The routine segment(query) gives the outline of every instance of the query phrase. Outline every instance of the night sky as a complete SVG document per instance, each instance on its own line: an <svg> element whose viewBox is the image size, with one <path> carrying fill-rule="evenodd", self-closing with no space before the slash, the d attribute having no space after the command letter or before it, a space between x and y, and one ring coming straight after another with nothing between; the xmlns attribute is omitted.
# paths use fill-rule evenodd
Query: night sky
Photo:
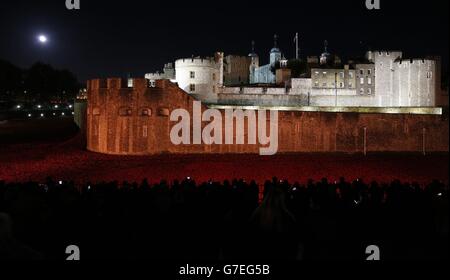
<svg viewBox="0 0 450 280"><path fill-rule="evenodd" d="M439 55L443 57L444 68L448 68L449 36L449 2L445 0L419 1L395 0L381 0L381 11L368 11L365 7L365 0L264 1L183 1L179 3L172 1L148 1L129 0L123 1L81 0L81 10L66 10L65 0L39 1L5 0L0 3L0 59L6 59L21 67L28 67L37 60L73 71L82 83L89 78L113 76L138 76L161 69L164 63L192 55L211 56L214 51L223 51L227 54L247 55L250 51L252 39L256 41L256 50L264 64L268 61L268 53L273 44L273 34L279 34L279 45L287 58L294 57L294 34L299 31L301 42L302 55L318 55L322 52L324 39L329 40L329 51L345 57L363 55L368 48L377 49L403 50L406 57L429 55ZM45 45L39 44L36 38L41 33L47 35L49 40Z"/></svg>

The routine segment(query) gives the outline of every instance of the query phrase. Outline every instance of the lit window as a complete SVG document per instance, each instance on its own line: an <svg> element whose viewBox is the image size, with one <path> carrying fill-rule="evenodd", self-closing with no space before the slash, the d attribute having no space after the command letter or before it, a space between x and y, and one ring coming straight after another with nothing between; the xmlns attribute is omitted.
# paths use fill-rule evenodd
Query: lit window
<svg viewBox="0 0 450 280"><path fill-rule="evenodd" d="M319 75L319 71L315 71L315 75Z"/></svg>
<svg viewBox="0 0 450 280"><path fill-rule="evenodd" d="M193 92L195 91L195 84L190 84L189 87L190 91Z"/></svg>
<svg viewBox="0 0 450 280"><path fill-rule="evenodd" d="M327 74L327 72L324 71L323 74L325 77Z"/></svg>
<svg viewBox="0 0 450 280"><path fill-rule="evenodd" d="M100 115L100 109L98 108L94 108L92 113L95 117L96 116Z"/></svg>
<svg viewBox="0 0 450 280"><path fill-rule="evenodd" d="M141 116L151 116L151 109L145 108L141 110Z"/></svg>
<svg viewBox="0 0 450 280"><path fill-rule="evenodd" d="M362 76L360 79L360 84L363 85L364 83L364 79Z"/></svg>
<svg viewBox="0 0 450 280"><path fill-rule="evenodd" d="M195 78L195 72L194 71L190 71L190 78L193 79Z"/></svg>
<svg viewBox="0 0 450 280"><path fill-rule="evenodd" d="M368 69L368 75L371 75L372 73L371 69Z"/></svg>
<svg viewBox="0 0 450 280"><path fill-rule="evenodd" d="M353 71L351 72L349 72L349 77L352 78L354 77L354 75Z"/></svg>
<svg viewBox="0 0 450 280"><path fill-rule="evenodd" d="M124 108L120 108L119 111L119 115L122 116L131 116L132 112L131 108L127 108L123 107Z"/></svg>
<svg viewBox="0 0 450 280"><path fill-rule="evenodd" d="M344 72L340 72L340 76L343 80L344 76Z"/></svg>
<svg viewBox="0 0 450 280"><path fill-rule="evenodd" d="M167 108L159 108L158 113L159 116L165 116L165 117L169 116L169 109Z"/></svg>
<svg viewBox="0 0 450 280"><path fill-rule="evenodd" d="M369 76L368 80L368 84L371 85L372 84L372 80Z"/></svg>
<svg viewBox="0 0 450 280"><path fill-rule="evenodd" d="M154 88L156 87L156 83L155 80L149 80L149 87Z"/></svg>
<svg viewBox="0 0 450 280"><path fill-rule="evenodd" d="M133 87L133 79L129 78L131 79L128 79L128 87Z"/></svg>
<svg viewBox="0 0 450 280"><path fill-rule="evenodd" d="M148 128L145 124L142 129L142 136L145 138L147 138L148 134Z"/></svg>
<svg viewBox="0 0 450 280"><path fill-rule="evenodd" d="M317 87L319 86L319 82L317 80L315 83L316 88Z"/></svg>

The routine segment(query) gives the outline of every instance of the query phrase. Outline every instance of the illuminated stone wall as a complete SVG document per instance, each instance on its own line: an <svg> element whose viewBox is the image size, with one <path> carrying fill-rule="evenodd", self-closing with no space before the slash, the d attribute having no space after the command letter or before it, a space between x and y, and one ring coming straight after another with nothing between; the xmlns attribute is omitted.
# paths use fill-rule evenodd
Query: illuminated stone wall
<svg viewBox="0 0 450 280"><path fill-rule="evenodd" d="M182 108L187 110L192 117L194 98L182 90L176 85L167 80L157 80L153 88L146 79L133 79L133 87L127 88L127 82L113 77L113 79L88 81L87 142L87 148L92 151L111 154L138 155L173 153L259 153L260 145L203 145L175 145L171 143L169 135L172 127L178 122L171 122L169 115L173 110ZM360 153L364 151L364 141L368 152L422 152L424 145L427 152L448 152L449 137L447 116L428 114L380 114L373 110L368 113L354 112L314 112L312 108L304 108L311 112L293 110L279 111L279 153L300 152L333 152ZM208 109L203 105L202 110Z"/></svg>

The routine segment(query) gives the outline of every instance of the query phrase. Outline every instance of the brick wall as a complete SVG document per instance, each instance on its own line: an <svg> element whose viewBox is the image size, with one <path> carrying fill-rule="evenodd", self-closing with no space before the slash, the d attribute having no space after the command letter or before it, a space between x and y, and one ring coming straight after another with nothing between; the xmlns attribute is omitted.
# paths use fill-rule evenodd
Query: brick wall
<svg viewBox="0 0 450 280"><path fill-rule="evenodd" d="M194 98L167 80L157 80L155 88L150 88L145 79L134 79L133 88L126 88L126 82L120 79L88 80L87 148L92 151L104 153L129 155L134 154L188 153L259 153L260 145L173 145L169 136L171 128L178 122L171 122L169 114L176 109L183 108L189 111L192 116ZM335 152L358 153L364 151L364 128L366 128L366 142L368 152L422 152L424 133L426 152L448 151L449 138L448 129L448 117L436 115L335 113L313 112L295 112L279 111L279 153L294 152ZM203 105L202 110L208 109ZM143 114L147 110L150 114Z"/></svg>

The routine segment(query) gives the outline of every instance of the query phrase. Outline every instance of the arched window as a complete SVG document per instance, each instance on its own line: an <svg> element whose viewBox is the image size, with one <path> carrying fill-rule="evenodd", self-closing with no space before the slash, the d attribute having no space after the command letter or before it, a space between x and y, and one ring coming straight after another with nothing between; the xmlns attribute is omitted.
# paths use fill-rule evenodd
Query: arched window
<svg viewBox="0 0 450 280"><path fill-rule="evenodd" d="M100 115L100 108L96 108L98 107L94 108L93 107L92 114L92 115L96 116Z"/></svg>
<svg viewBox="0 0 450 280"><path fill-rule="evenodd" d="M131 116L132 114L132 109L128 107L121 107L119 110L119 116Z"/></svg>
<svg viewBox="0 0 450 280"><path fill-rule="evenodd" d="M152 113L151 109L147 108L142 108L140 111L140 116L147 117L151 116Z"/></svg>
<svg viewBox="0 0 450 280"><path fill-rule="evenodd" d="M167 108L159 108L158 111L158 115L161 116L168 117L170 113L169 114L169 109Z"/></svg>

